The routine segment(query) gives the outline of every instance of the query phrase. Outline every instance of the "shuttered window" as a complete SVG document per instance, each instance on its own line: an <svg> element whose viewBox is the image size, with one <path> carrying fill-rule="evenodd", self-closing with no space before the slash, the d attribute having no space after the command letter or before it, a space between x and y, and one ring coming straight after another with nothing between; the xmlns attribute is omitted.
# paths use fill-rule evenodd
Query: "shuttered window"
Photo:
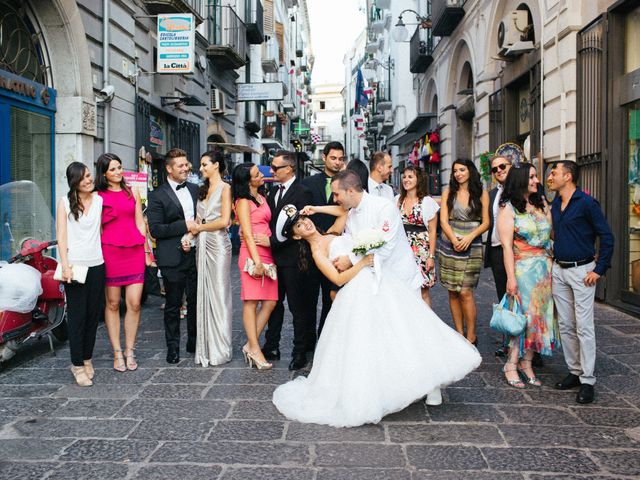
<svg viewBox="0 0 640 480"><path fill-rule="evenodd" d="M278 43L279 55L279 62L281 65L285 63L285 56L284 51L285 53L284 42L284 26L281 22L276 22L275 25L276 34L276 38Z"/></svg>
<svg viewBox="0 0 640 480"><path fill-rule="evenodd" d="M263 19L264 33L267 35L273 35L274 31L274 7L273 0L263 0L264 15Z"/></svg>

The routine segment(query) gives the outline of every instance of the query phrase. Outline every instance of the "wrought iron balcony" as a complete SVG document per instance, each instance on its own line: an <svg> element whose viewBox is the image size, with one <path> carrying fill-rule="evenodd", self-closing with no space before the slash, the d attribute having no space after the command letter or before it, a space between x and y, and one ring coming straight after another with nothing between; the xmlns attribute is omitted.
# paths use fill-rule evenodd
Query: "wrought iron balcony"
<svg viewBox="0 0 640 480"><path fill-rule="evenodd" d="M424 29L418 26L415 31L410 41L410 73L424 73L434 60L432 53L433 53L433 36L430 29Z"/></svg>
<svg viewBox="0 0 640 480"><path fill-rule="evenodd" d="M375 108L375 113L380 113L391 109L393 105L391 99L391 94L389 86L383 83L384 82L379 82L376 89Z"/></svg>
<svg viewBox="0 0 640 480"><path fill-rule="evenodd" d="M247 11L246 25L247 29L247 39L250 44L258 45L264 43L264 15L263 6L261 0L251 0L251 7L250 11Z"/></svg>
<svg viewBox="0 0 640 480"><path fill-rule="evenodd" d="M142 0L150 14L161 14L180 13L193 14L197 25L204 21L203 14L203 0Z"/></svg>
<svg viewBox="0 0 640 480"><path fill-rule="evenodd" d="M432 18L433 25L432 28L432 34L435 36L450 36L464 16L465 12L463 7L467 0L431 0Z"/></svg>
<svg viewBox="0 0 640 480"><path fill-rule="evenodd" d="M208 37L209 45L207 49L207 54L214 64L221 69L231 70L239 68L245 65L246 61L246 53L247 39L246 26L230 6L223 6L215 4L208 6Z"/></svg>

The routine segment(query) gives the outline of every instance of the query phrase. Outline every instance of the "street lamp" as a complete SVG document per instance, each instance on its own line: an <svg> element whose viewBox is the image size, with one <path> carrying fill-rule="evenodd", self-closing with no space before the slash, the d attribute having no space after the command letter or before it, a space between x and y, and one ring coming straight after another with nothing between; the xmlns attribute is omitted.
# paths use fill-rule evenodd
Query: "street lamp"
<svg viewBox="0 0 640 480"><path fill-rule="evenodd" d="M430 16L424 17L414 10L410 9L405 9L399 14L398 21L394 27L392 34L393 39L397 42L405 42L408 36L408 31L402 17L404 13L409 12L413 13L415 15L419 25L423 28L431 28L432 24Z"/></svg>
<svg viewBox="0 0 640 480"><path fill-rule="evenodd" d="M365 68L369 69L373 69L379 66L386 70L394 69L395 65L394 60L390 58L388 61L382 62L375 58L371 58L365 62Z"/></svg>

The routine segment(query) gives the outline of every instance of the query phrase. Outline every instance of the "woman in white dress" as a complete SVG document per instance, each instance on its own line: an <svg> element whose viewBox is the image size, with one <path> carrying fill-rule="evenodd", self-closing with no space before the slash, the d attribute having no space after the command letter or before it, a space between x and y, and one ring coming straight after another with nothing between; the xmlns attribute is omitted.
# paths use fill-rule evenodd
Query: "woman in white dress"
<svg viewBox="0 0 640 480"><path fill-rule="evenodd" d="M301 248L310 248L316 266L331 282L342 286L333 303L315 351L312 371L308 377L299 377L277 388L273 396L273 403L287 418L307 423L325 424L337 427L349 427L378 422L386 415L398 411L439 388L460 380L480 364L481 358L476 349L463 337L441 321L416 292L412 292L389 270L382 272L379 290L374 294L375 272L371 267L374 254L366 256L345 272L337 272L331 260L352 251L350 237L320 234L309 218L285 207L290 217L281 232L285 235L301 241ZM341 213L341 207L310 207L303 213ZM341 231L345 220L343 214L330 231Z"/></svg>

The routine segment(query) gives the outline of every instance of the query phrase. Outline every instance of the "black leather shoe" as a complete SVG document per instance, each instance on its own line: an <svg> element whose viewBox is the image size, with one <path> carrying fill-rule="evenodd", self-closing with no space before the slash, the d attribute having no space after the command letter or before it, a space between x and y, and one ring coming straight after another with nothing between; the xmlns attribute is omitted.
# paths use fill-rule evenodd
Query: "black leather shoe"
<svg viewBox="0 0 640 480"><path fill-rule="evenodd" d="M538 368L540 368L544 366L544 362L540 353L536 352L535 351L532 360L532 366Z"/></svg>
<svg viewBox="0 0 640 480"><path fill-rule="evenodd" d="M579 377L575 375L570 373L563 380L559 382L554 385L555 389L562 390L567 390L572 389L581 385L580 382Z"/></svg>
<svg viewBox="0 0 640 480"><path fill-rule="evenodd" d="M576 402L580 404L588 404L594 402L594 389L593 385L587 384L581 384L579 391L576 398Z"/></svg>
<svg viewBox="0 0 640 480"><path fill-rule="evenodd" d="M180 360L179 355L179 351L177 348L173 347L174 348L169 348L167 354L166 359L167 363L173 364L177 364Z"/></svg>
<svg viewBox="0 0 640 480"><path fill-rule="evenodd" d="M302 353L303 354L297 354L293 355L293 357L288 367L290 371L297 370L304 368L307 364L307 359L306 354Z"/></svg>
<svg viewBox="0 0 640 480"><path fill-rule="evenodd" d="M273 361L280 360L281 356L280 350L278 348L272 349L268 349L265 347L263 347L262 350L264 356L267 361Z"/></svg>
<svg viewBox="0 0 640 480"><path fill-rule="evenodd" d="M196 347L196 341L194 340L188 340L186 346L186 351L189 353L195 353Z"/></svg>

